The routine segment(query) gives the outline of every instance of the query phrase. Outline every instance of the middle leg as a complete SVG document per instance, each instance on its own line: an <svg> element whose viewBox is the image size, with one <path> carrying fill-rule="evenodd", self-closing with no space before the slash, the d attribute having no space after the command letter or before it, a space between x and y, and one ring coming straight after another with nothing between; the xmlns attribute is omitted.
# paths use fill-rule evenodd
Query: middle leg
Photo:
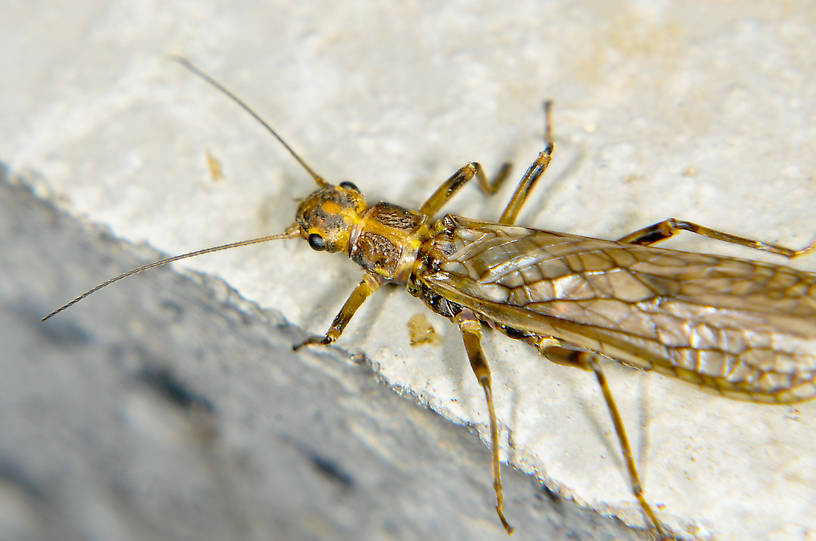
<svg viewBox="0 0 816 541"><path fill-rule="evenodd" d="M521 209L538 180L544 173L550 164L554 146L554 141L552 133L552 102L548 100L543 103L545 118L545 148L527 170L520 181L508 204L499 219L499 224L510 225L514 224Z"/></svg>
<svg viewBox="0 0 816 541"><path fill-rule="evenodd" d="M503 526L508 534L512 534L514 529L505 518L503 504L503 489L500 470L498 423L496 417L493 399L492 380L490 369L480 343L481 339L481 324L471 310L465 310L455 316L454 320L461 330L466 351L474 373L485 394L488 410L491 439L491 468L493 476L493 484L497 500L496 510Z"/></svg>

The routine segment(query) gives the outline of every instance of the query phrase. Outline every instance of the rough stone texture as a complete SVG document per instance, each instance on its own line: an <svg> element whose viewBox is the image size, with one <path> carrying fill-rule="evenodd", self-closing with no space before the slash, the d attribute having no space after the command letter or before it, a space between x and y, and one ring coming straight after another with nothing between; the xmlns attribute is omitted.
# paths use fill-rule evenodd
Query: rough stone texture
<svg viewBox="0 0 816 541"><path fill-rule="evenodd" d="M493 513L487 451L470 433L399 397L372 373L366 358L337 349L294 355L291 341L304 335L276 313L260 311L216 279L159 270L106 292L104 302L92 303L43 324L38 321L56 299L93 281L99 272L110 273L156 257L157 253L112 239L105 230L91 229L34 197L25 186L12 184L0 177L0 264L4 271L0 287L0 326L4 351L0 361L0 540L261 539L300 540L347 539L506 539ZM505 468L509 511L521 539L637 539L634 531L553 497L521 473Z"/></svg>
<svg viewBox="0 0 816 541"><path fill-rule="evenodd" d="M804 245L814 233L816 149L816 6L807 0L777 3L517 2L512 8L488 2L408 3L395 8L363 2L320 2L142 3L83 1L63 10L49 3L12 3L3 10L0 94L0 159L39 196L129 242L175 253L282 230L290 223L297 199L312 187L303 172L255 123L212 89L165 58L168 52L182 53L206 68L258 109L327 179L353 179L369 196L416 207L448 175L467 161L480 160L490 173L509 157L516 179L541 147L541 99L555 99L556 160L519 219L526 225L611 238L671 216L796 247ZM802 539L816 531L816 406L771 407L724 400L668 378L641 374L610 363L607 372L634 446L647 495L667 523L691 537ZM631 495L608 416L591 376L546 363L528 348L500 337L487 337L485 346L493 367L504 457L563 495L637 525L644 520ZM350 262L313 253L304 244L278 243L189 261L184 267L213 274L260 307L281 314L277 331L255 320L262 313L241 303L227 320L242 313L270 351L325 328L360 275ZM485 408L455 332L443 320L431 320L444 339L440 347L410 348L405 321L425 308L394 288L374 297L352 323L337 347L361 356L388 385L485 436ZM52 322L56 328L95 310L110 311L92 326L96 333L111 333L111 349L172 334L154 356L157 375L165 368L222 413L227 405L201 389L222 379L200 369L195 345L206 332L186 324L199 300L160 310L143 322L127 313L133 301L117 300L121 283ZM121 260L117 265L55 265L61 286L40 297L34 315L137 261ZM210 348L223 370L258 385L258 397L271 387L247 375L285 363ZM172 417L159 414L137 398L127 422L140 426L145 439L181 438ZM498 215L511 186L489 201L469 186L450 207L458 213L488 219ZM484 455L480 450L472 510L494 529ZM757 254L685 235L668 245L752 257ZM233 407L268 415L275 409L240 392ZM134 297L147 304L172 290L149 285ZM62 349L64 371L85 340L64 330L77 345ZM69 257L43 237L27 241L54 257ZM99 445L123 445L129 438L100 430ZM220 162L224 178L215 181L207 166L208 153ZM117 377L141 373L125 353ZM419 492L405 496L435 509L440 505ZM119 392L115 383L105 381L93 396ZM132 384L136 396L153 396L144 384ZM513 505L532 500L507 490ZM324 454L339 461L343 444ZM260 437L254 428L239 432L243 438ZM340 353L307 353L306 361ZM391 515L400 512L372 493ZM181 470L172 465L156 470L167 475ZM69 397L90 395L64 386ZM812 257L795 264L813 270ZM258 510L268 497L258 488ZM217 421L217 439L227 430Z"/></svg>

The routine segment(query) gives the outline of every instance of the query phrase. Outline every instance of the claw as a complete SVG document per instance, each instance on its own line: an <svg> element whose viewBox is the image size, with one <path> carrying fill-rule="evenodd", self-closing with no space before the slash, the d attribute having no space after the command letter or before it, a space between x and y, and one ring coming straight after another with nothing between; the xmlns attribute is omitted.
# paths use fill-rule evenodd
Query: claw
<svg viewBox="0 0 816 541"><path fill-rule="evenodd" d="M302 342L292 346L293 351L297 351L303 347L309 345L320 345L324 346L332 343L332 340L327 336L322 336L314 335Z"/></svg>

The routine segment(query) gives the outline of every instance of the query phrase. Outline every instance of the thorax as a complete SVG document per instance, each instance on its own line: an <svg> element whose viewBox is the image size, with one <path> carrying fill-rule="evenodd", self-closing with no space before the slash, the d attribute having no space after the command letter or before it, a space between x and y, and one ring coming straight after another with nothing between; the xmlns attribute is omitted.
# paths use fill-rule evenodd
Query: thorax
<svg viewBox="0 0 816 541"><path fill-rule="evenodd" d="M427 224L428 216L413 210L382 202L368 208L350 234L349 255L352 260L368 271L376 274L391 282L402 284L406 283L410 275L420 247L430 236L431 232Z"/></svg>

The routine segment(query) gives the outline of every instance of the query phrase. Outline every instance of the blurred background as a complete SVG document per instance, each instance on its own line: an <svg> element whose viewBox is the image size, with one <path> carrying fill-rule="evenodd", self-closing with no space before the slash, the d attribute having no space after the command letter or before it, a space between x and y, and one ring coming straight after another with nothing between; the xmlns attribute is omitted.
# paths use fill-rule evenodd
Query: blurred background
<svg viewBox="0 0 816 541"><path fill-rule="evenodd" d="M407 318L427 310L399 288L385 288L366 304L335 347L291 353L291 344L325 330L361 274L350 261L315 253L298 241L279 242L198 258L118 283L42 325L38 319L83 290L132 267L167 255L281 231L290 225L298 201L315 186L295 161L245 113L166 56L182 53L255 107L319 173L331 181L352 180L369 196L416 208L453 170L476 159L491 173L510 160L516 180L543 146L542 100L553 98L556 146L553 164L518 220L525 225L611 239L672 216L745 236L801 248L814 236L816 145L816 8L810 2L630 2L404 3L395 8L369 2L149 3L85 1L62 9L46 1L5 5L0 60L0 243L0 339L6 351L0 360L0 539L425 539L504 539L493 509L485 407L454 328L428 313L441 344L411 346ZM647 498L677 535L692 539L808 539L816 533L815 406L771 407L725 400L683 383L610 364L606 370L634 447ZM484 344L492 365L502 437L507 514L520 539L642 539L643 517L630 489L608 414L591 376L548 363L527 347L490 334ZM512 180L492 199L468 186L449 210L482 219L496 219L512 190ZM683 235L666 246L757 258L751 251ZM816 263L807 257L793 265L813 271Z"/></svg>

